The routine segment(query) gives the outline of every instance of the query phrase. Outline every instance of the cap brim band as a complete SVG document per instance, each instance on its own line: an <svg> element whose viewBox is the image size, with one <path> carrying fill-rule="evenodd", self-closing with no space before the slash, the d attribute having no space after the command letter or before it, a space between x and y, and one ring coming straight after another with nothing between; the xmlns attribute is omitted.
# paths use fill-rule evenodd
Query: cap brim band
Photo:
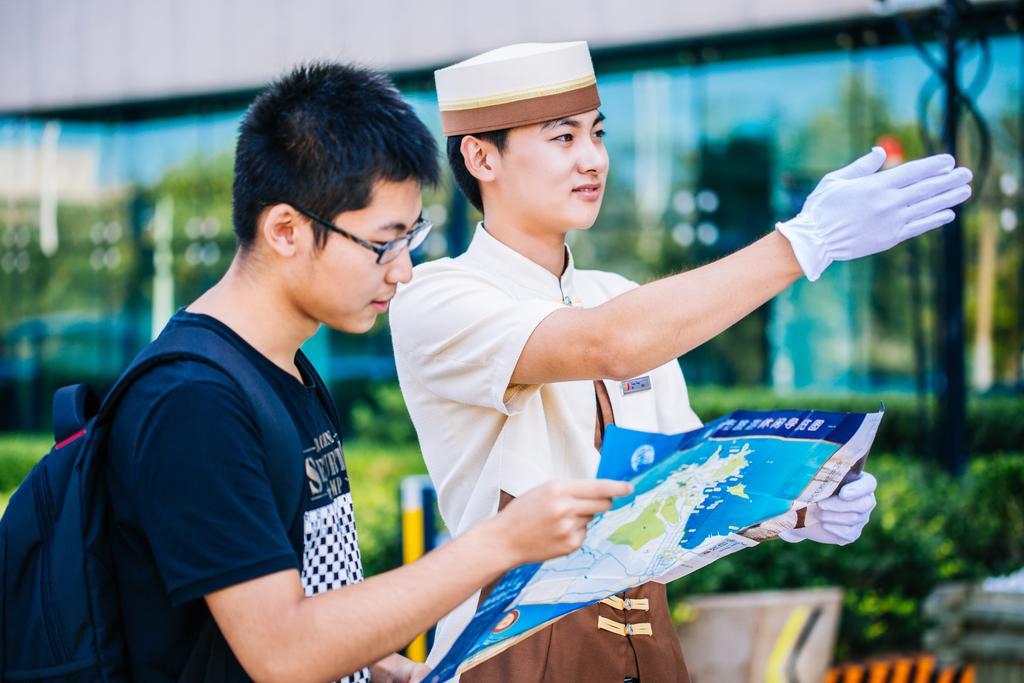
<svg viewBox="0 0 1024 683"><path fill-rule="evenodd" d="M583 88L535 98L485 107L441 112L441 119L444 135L448 137L499 130L545 122L553 119L575 115L600 108L600 100L596 83Z"/></svg>

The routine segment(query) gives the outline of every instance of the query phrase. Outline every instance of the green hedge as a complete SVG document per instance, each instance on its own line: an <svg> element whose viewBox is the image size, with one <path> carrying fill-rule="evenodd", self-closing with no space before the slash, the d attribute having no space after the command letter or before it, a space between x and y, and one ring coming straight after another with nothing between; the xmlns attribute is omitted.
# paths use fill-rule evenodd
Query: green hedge
<svg viewBox="0 0 1024 683"><path fill-rule="evenodd" d="M706 422L736 410L811 409L841 412L869 412L878 410L880 403L884 403L886 414L875 443L878 452L893 452L932 456L936 449L930 425L935 419L935 400L926 401L924 420L920 415L920 407L915 396L902 394L890 395L816 395L806 394L780 395L763 388L734 388L690 387L690 402L697 414ZM968 406L968 452L973 455L1024 450L1024 396L973 397ZM364 393L351 405L348 423L353 433L362 440L390 444L415 442L415 435L397 383L384 382L364 387Z"/></svg>
<svg viewBox="0 0 1024 683"><path fill-rule="evenodd" d="M12 492L20 483L31 468L49 449L53 445L53 441L45 436L34 434L9 433L0 435L0 492Z"/></svg>

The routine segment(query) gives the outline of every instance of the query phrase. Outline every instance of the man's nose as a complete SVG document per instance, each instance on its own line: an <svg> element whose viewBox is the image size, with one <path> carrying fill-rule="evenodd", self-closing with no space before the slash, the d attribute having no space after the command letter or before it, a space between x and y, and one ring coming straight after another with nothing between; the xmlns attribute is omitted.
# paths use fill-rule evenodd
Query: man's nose
<svg viewBox="0 0 1024 683"><path fill-rule="evenodd" d="M404 284L409 282L412 278L412 270L413 266L411 257L411 253L409 249L404 249L400 255L393 261L387 264L387 268L386 279L389 284Z"/></svg>
<svg viewBox="0 0 1024 683"><path fill-rule="evenodd" d="M606 171L608 166L608 156L602 144L598 141L591 138L583 145L579 162L579 170L584 173L602 173Z"/></svg>

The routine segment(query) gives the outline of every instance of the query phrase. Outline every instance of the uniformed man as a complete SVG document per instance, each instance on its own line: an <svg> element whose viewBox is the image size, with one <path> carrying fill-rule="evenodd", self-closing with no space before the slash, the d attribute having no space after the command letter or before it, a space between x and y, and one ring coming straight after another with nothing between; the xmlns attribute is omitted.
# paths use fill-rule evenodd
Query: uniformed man
<svg viewBox="0 0 1024 683"><path fill-rule="evenodd" d="M577 269L564 239L571 230L589 228L598 216L609 164L596 81L586 43L515 45L489 52L435 73L448 156L457 184L484 216L465 255L422 264L394 300L391 323L399 379L447 525L456 536L541 481L595 475L604 428L611 423L635 429L676 434L702 425L691 408L677 358L732 325L804 275L814 281L832 260L846 260L878 252L952 220L951 207L968 198L970 173L944 154L876 174L886 157L880 148L824 178L799 215L746 248L709 265L641 287L614 273ZM687 682L688 677L661 583L652 582L573 613L464 674L462 681ZM784 539L844 544L857 538L874 506L875 479L866 473L808 515L805 528L783 532ZM473 597L441 622L429 663L437 663L470 619L481 597Z"/></svg>

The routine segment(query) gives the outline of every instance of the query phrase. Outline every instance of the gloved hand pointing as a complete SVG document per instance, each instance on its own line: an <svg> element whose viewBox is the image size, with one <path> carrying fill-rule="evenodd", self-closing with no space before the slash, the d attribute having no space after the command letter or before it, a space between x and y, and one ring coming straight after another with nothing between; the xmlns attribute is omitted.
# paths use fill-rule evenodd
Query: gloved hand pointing
<svg viewBox="0 0 1024 683"><path fill-rule="evenodd" d="M965 201L971 194L972 171L964 167L956 168L953 156L940 154L909 162L888 170L878 172L887 157L882 147L874 147L871 152L845 167L827 174L806 200L800 213L789 221L778 223L776 227L790 242L796 257L808 279L814 282L833 261L846 261L882 252L906 240L951 222L955 216L951 208Z"/></svg>

